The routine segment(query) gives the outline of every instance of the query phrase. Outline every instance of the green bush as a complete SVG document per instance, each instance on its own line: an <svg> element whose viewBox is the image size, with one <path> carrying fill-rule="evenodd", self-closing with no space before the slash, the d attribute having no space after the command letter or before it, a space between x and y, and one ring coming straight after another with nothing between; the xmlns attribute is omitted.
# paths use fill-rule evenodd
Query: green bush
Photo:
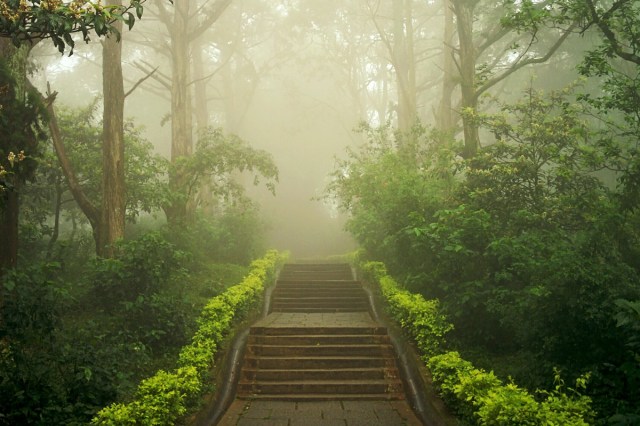
<svg viewBox="0 0 640 426"><path fill-rule="evenodd" d="M416 343L423 356L425 361L430 357L442 351L445 334L453 329L453 325L448 322L441 310L437 300L426 300L420 294L413 294L406 290L402 289L394 279L387 275L385 266L379 262L369 262L362 265L362 269L379 283L382 294L388 305L389 312L393 317Z"/></svg>
<svg viewBox="0 0 640 426"><path fill-rule="evenodd" d="M589 425L593 417L590 398L573 389L564 389L564 385L556 372L556 387L552 392L540 391L542 401L538 400L526 390L512 383L504 384L493 373L474 368L471 363L462 359L457 352L449 352L429 358L428 366L431 371L435 385L449 406L462 418L469 423L483 425ZM588 377L581 377L576 383L576 388L583 391Z"/></svg>
<svg viewBox="0 0 640 426"><path fill-rule="evenodd" d="M8 424L39 424L43 421L60 422L65 418L63 410L69 408L64 393L64 374L58 369L49 367L55 364L59 349L56 345L56 332L60 326L61 301L65 299L65 295L59 286L60 282L55 278L58 274L58 265L40 264L17 269L8 270L0 279L0 300L4 301L0 315L0 425Z"/></svg>
<svg viewBox="0 0 640 426"><path fill-rule="evenodd" d="M181 265L186 255L169 242L159 232L150 232L134 240L119 243L117 256L112 259L96 259L90 279L92 285L95 298L99 306L108 310L116 308L122 303L135 302L141 295L148 296L166 288L170 282L183 272Z"/></svg>
<svg viewBox="0 0 640 426"><path fill-rule="evenodd" d="M556 371L556 388L552 391L539 391L542 401L538 400L526 390L511 383L505 384L491 372L476 368L468 361L461 358L459 352L444 352L445 334L453 328L441 311L437 300L426 300L420 295L413 294L399 287L393 278L387 275L385 265L379 262L367 262L360 265L369 280L378 284L392 316L415 343L432 374L434 384L449 407L453 409L460 418L472 424L487 425L587 425L593 416L590 398L581 394L586 387L587 377L580 377L576 382L576 389L564 389L564 384Z"/></svg>
<svg viewBox="0 0 640 426"><path fill-rule="evenodd" d="M225 207L223 211L196 217L194 221L182 228L180 233L173 233L168 229L167 238L179 248L192 254L195 264L228 263L247 265L265 250L265 232L267 228L265 222L261 219L258 207L248 200L242 200L242 202Z"/></svg>
<svg viewBox="0 0 640 426"><path fill-rule="evenodd" d="M274 276L275 268L284 260L284 256L274 251L269 251L264 257L253 262L249 273L240 284L232 287L220 295L213 298L204 308L198 321L199 326L190 344L183 348L179 356L177 369L173 373L160 371L154 376L142 382L135 393L134 400L127 404L114 404L101 410L92 420L92 424L101 425L172 425L194 405L206 383L211 368L220 345L234 323L259 301L265 286Z"/></svg>

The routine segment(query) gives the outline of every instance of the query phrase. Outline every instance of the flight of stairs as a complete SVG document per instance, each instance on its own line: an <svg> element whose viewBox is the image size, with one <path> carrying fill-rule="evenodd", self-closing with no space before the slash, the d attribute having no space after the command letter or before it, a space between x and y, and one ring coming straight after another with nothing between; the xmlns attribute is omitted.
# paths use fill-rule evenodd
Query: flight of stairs
<svg viewBox="0 0 640 426"><path fill-rule="evenodd" d="M369 307L367 296L360 283L352 279L351 267L347 264L286 264L281 271L273 294L271 312L345 312L368 311Z"/></svg>
<svg viewBox="0 0 640 426"><path fill-rule="evenodd" d="M307 401L329 400L379 400L404 399L404 394L396 363L394 350L386 330L369 318L366 295L359 282L353 281L349 265L286 264L280 274L273 296L272 318L280 321L278 326L259 324L251 328L238 389L238 398ZM316 319L312 326L304 323L305 313ZM349 324L350 315L353 316L353 323Z"/></svg>

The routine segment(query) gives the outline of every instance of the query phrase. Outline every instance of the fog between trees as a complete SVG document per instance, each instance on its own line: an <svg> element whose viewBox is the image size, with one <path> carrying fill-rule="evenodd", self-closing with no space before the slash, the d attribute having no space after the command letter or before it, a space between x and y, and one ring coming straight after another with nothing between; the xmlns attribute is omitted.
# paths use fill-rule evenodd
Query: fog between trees
<svg viewBox="0 0 640 426"><path fill-rule="evenodd" d="M415 307L430 306L454 325L442 341L444 377L456 376L463 384L444 383L440 390L449 407L468 423L494 424L519 418L526 424L637 424L640 420L640 208L640 77L640 0L471 1L363 0L135 0L114 28L102 15L121 0L107 0L105 6L80 2L34 2L23 11L26 17L45 11L43 21L20 21L5 2L0 2L0 133L4 138L0 147L0 353L0 380L0 393L15 396L0 399L0 424L65 424L88 421L106 405L132 398L141 379L159 368L166 372L195 331L199 309L247 273L247 265L269 246L292 250L294 258L342 253L357 246L376 272L388 271L408 293L394 299L406 308L414 338L429 346L429 316ZM117 43L95 40L86 46L78 38L72 57L61 56L57 49L70 51L69 30L86 18L101 37L142 11L145 15ZM497 376L531 391L525 398L512 384L496 388ZM214 300L228 322L235 308ZM267 244L262 244L263 220L270 226ZM52 40L27 42L44 33ZM213 356L209 352L201 366L206 370ZM119 120L123 101L127 121Z"/></svg>
<svg viewBox="0 0 640 426"><path fill-rule="evenodd" d="M213 9L227 2L191 1L189 28L207 26L182 55L190 59L188 80L194 138L201 126L222 127L272 154L281 172L275 198L260 190L249 190L259 201L271 225L271 241L276 247L291 249L301 257L343 251L352 247L348 237L341 231L342 221L331 208L311 199L322 192L336 155L341 156L345 147L361 143L361 136L353 131L362 120L374 125L389 123L406 127L415 117L430 125L451 122L460 126L460 90L449 44L443 42L446 21L454 23L441 2L321 1L253 1L231 2L209 27L205 22ZM123 32L123 68L126 91L157 67L155 73L126 98L125 116L133 119L160 154L169 157L171 144L170 87L172 72L169 35L160 18L173 22L173 8L160 1L147 3L144 16L132 30ZM49 81L61 105L82 106L101 96L101 66L100 41L78 46L72 57L61 57L49 43L39 43L30 55L41 65L32 79L42 90ZM537 72L543 76L532 84L557 88L572 80L570 70L579 57L562 48L538 72L532 65L494 88L503 95L517 97L526 81ZM517 51L508 51L506 44L527 37L510 35L497 40L477 63L495 75L515 61ZM498 9L483 15L480 30L491 30L491 20L499 20ZM544 51L545 38L554 41L554 32L540 35L539 50ZM584 41L576 37L571 46L573 53ZM452 81L450 93L443 93L443 84ZM441 107L450 104L446 118ZM558 76L566 71L566 79Z"/></svg>

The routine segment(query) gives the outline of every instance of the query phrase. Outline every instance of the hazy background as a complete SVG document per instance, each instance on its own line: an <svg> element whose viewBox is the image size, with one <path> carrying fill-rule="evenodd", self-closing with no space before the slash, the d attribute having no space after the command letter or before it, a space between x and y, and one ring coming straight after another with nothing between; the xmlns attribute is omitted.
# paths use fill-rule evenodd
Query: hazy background
<svg viewBox="0 0 640 426"><path fill-rule="evenodd" d="M246 0L231 2L217 20L189 45L191 73L190 91L194 108L194 135L197 114L204 114L209 125L237 134L252 144L271 153L280 170L280 180L275 198L262 188L249 189L250 194L259 203L270 226L269 245L279 249L290 249L298 257L332 254L352 249L354 244L342 229L344 220L333 208L311 199L321 194L334 165L334 156L342 156L346 147L357 145L362 137L353 131L362 120L376 126L387 122L397 126L398 92L398 66L411 71L414 81L416 110L423 123L434 124L442 91L444 59L448 53L443 42L444 2L405 2L404 27L398 28L398 4L376 0L344 1ZM170 15L175 12L164 0L146 2L144 18L123 35L123 55L126 91L157 66L156 73L141 84L126 100L125 115L134 119L159 153L169 156L171 142L170 95L167 83L171 78L170 36L158 13L162 6ZM48 42L36 46L32 55L41 65L32 79L42 90L48 81L59 94L57 103L82 107L101 95L101 51L99 41L86 45L79 43L72 57L62 57ZM532 66L493 88L503 98L516 98L536 73L541 72L554 77L538 79L544 86L561 87L570 81L575 61L561 50L541 69ZM505 40L486 50L484 59L498 70L511 64L515 53L504 55L511 40ZM202 25L220 0L191 0L190 29ZM397 48L403 43L411 48L412 57L403 57ZM574 40L568 50L578 51L585 38ZM205 91L207 103L198 103L197 94ZM398 31L405 33L402 40L397 40Z"/></svg>

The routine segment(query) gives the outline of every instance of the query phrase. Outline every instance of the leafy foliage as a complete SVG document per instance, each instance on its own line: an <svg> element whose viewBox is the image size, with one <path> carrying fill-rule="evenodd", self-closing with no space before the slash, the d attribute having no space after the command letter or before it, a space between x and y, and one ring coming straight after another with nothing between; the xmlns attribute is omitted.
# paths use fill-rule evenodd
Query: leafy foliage
<svg viewBox="0 0 640 426"><path fill-rule="evenodd" d="M580 378L576 383L577 390L564 387L560 377L556 375L557 386L550 392L541 392L546 398L540 401L525 390L512 383L503 384L493 373L474 368L468 361L463 360L457 351L431 357L428 362L435 384L451 407L464 419L472 424L489 425L546 425L551 424L574 425L590 425L594 414L590 405L590 398L579 393L584 390L587 378Z"/></svg>
<svg viewBox="0 0 640 426"><path fill-rule="evenodd" d="M169 171L170 175L180 175L186 178L181 188L174 188L170 196L184 203L198 193L204 187L214 196L227 200L240 200L244 192L243 187L234 176L234 174L246 172L253 174L253 184L257 185L260 181L260 176L266 178L266 186L270 191L275 192L275 183L278 179L278 170L270 155L264 151L255 149L237 136L232 134L225 134L221 128L209 128L199 136L194 155L187 157L181 157L171 164Z"/></svg>
<svg viewBox="0 0 640 426"><path fill-rule="evenodd" d="M447 336L472 362L495 370L500 377L512 376L528 388L554 389L548 373L557 367L572 381L591 371L590 393L594 408L602 418L635 416L638 409L633 388L639 374L636 353L628 347L630 327L617 327L615 315L621 315L618 299L639 300L639 270L636 255L640 247L637 230L638 214L622 196L630 182L627 172L620 173L619 188L613 188L611 172L627 161L615 147L619 141L604 140L600 131L593 130L588 119L594 111L574 94L575 87L546 95L529 88L521 101L508 105L498 103L498 113L471 116L474 122L495 136L495 142L481 150L476 157L463 163L449 154L449 145L442 146L443 153L421 158L444 158L443 167L447 174L424 173L433 162L416 163L395 147L384 130L359 152L348 152L349 159L339 164L331 191L351 215L347 226L373 259L384 261L401 283L431 299L437 299L455 327ZM407 308L403 326L422 320ZM510 389L493 396L509 399L515 396ZM410 296L402 296L408 306L422 303ZM486 415L495 419L503 416L488 407ZM393 191L386 192L382 182L393 182ZM397 313L396 300L390 299L391 310ZM528 405L527 398L517 404Z"/></svg>
<svg viewBox="0 0 640 426"><path fill-rule="evenodd" d="M564 388L564 384L556 371L556 385L554 390L539 392L546 397L540 402L525 390L512 383L504 384L494 373L475 368L471 363L461 358L458 352L445 352L444 343L444 335L453 328L439 310L437 300L426 300L420 296L408 292L399 288L398 284L387 274L383 263L377 262L369 262L359 265L371 280L378 284L392 316L402 327L408 336L414 341L431 372L435 384L445 401L464 420L471 424L490 425L545 425L552 424L575 425L589 425L593 416L590 398L578 392L585 390L588 376L580 377L576 383L577 390Z"/></svg>
<svg viewBox="0 0 640 426"><path fill-rule="evenodd" d="M436 133L421 126L416 127L411 135L392 134L388 126L375 129L363 124L361 131L367 139L364 145L356 150L349 147L346 160L338 160L331 182L327 189L327 198L336 200L342 209L350 212L350 218L346 226L363 248L375 258L384 259L391 271L415 270L418 266L429 260L422 256L413 256L412 247L415 243L416 234L406 231L407 223L417 221L426 220L440 208L450 202L454 183L455 165L453 164L455 153L454 147L448 144L440 147L438 143L441 139Z"/></svg>
<svg viewBox="0 0 640 426"><path fill-rule="evenodd" d="M273 277L275 267L285 259L275 251L270 251L263 258L253 262L249 273L240 284L232 287L222 294L214 298L205 306L198 321L199 327L190 344L184 347L180 353L177 369L173 372L160 371L152 377L143 381L136 392L134 400L127 404L114 404L100 411L91 423L100 425L145 424L170 425L175 424L176 420L185 414L195 401L204 385L218 349L224 337L230 330L233 322L244 315L249 307L259 300L265 286Z"/></svg>
<svg viewBox="0 0 640 426"><path fill-rule="evenodd" d="M425 360L441 351L444 344L444 336L453 329L453 325L448 322L442 312L437 300L425 300L420 294L413 294L401 288L391 277L387 275L385 265L379 262L370 262L360 265L370 280L379 284L383 296L388 304L389 313L398 322L408 335L415 341Z"/></svg>
<svg viewBox="0 0 640 426"><path fill-rule="evenodd" d="M183 269L187 255L179 251L155 232L121 244L118 257L111 259L95 259L87 265L66 270L70 266L57 263L36 264L8 271L0 282L0 288L5 305L0 320L0 397L1 424L83 424L108 403L131 397L141 379L161 368L172 368L182 346L188 343L197 326L195 313L208 300L242 278L247 269L236 265L209 265L188 275ZM187 387L193 375L188 371L174 379Z"/></svg>
<svg viewBox="0 0 640 426"><path fill-rule="evenodd" d="M62 54L66 47L70 47L72 55L75 44L72 33L81 33L85 42L90 41L90 33L94 32L97 36L104 36L115 32L118 39L120 35L112 24L117 20L124 21L131 30L136 20L142 17L144 0L131 0L128 6L104 6L100 2L49 0L34 0L28 3L20 0L3 0L0 4L0 37L9 37L16 46L26 41L45 38L49 38Z"/></svg>
<svg viewBox="0 0 640 426"><path fill-rule="evenodd" d="M143 212L149 212L159 209L166 196L166 188L162 181L162 174L166 172L166 161L153 153L153 145L142 137L140 129L136 128L132 121L127 121L124 126L125 160L125 184L127 189L126 212L129 221L133 221ZM62 136L75 172L82 187L95 205L100 205L102 158L101 154L102 144L102 123L96 116L97 99L85 108L75 110L71 109L61 109L58 118ZM52 173L62 177L62 172L57 165L54 170L42 170L43 174Z"/></svg>
<svg viewBox="0 0 640 426"><path fill-rule="evenodd" d="M261 253L264 252L265 225L259 215L258 207L248 200L239 203L226 206L211 214L198 214L194 222L183 226L179 233L168 232L166 237L179 247L190 252L193 256L196 263L203 264L212 262L219 263L231 263L247 265Z"/></svg>
<svg viewBox="0 0 640 426"><path fill-rule="evenodd" d="M21 84L17 81L5 59L0 59L0 122L0 132L2 136L2 144L0 144L0 209L4 203L4 190L13 190L33 176L41 149L39 145L45 138L39 122L44 118L44 110L36 93L30 90L25 90Z"/></svg>

